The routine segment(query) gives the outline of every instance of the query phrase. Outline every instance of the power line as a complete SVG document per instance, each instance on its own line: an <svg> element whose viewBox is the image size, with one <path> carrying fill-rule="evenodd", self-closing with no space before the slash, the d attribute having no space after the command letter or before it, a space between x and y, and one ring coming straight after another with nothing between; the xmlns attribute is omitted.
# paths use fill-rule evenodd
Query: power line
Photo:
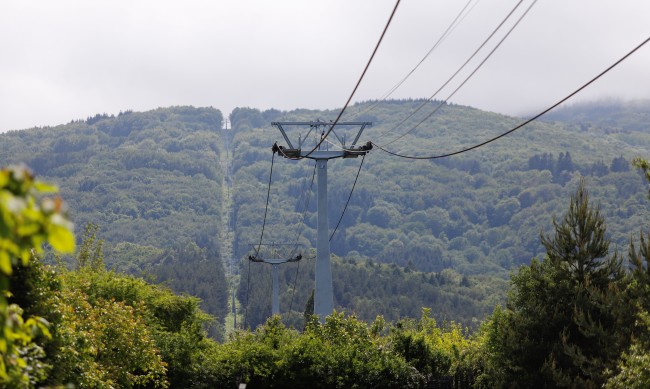
<svg viewBox="0 0 650 389"><path fill-rule="evenodd" d="M478 65L463 81L444 101L440 102L436 108L409 130L383 146L391 144L402 138L413 131L432 116L434 114L466 84L473 75L477 72L502 44L523 19L538 0L534 0L525 11L491 51L488 54Z"/></svg>
<svg viewBox="0 0 650 389"><path fill-rule="evenodd" d="M302 230L305 223L306 215L309 206L312 190L316 172L316 163L314 163L311 180L309 187L307 191L307 195L305 198L305 202L301 217L301 224L296 235L295 241L296 241L294 249L290 256L294 256L296 250L299 244L299 239L302 234ZM303 193L304 191L304 184L303 186Z"/></svg>
<svg viewBox="0 0 650 389"><path fill-rule="evenodd" d="M291 314L293 302L297 285L297 281L299 273L300 265L300 261L298 261L297 264L296 273L294 279L294 283L291 296L289 310L288 309L289 314Z"/></svg>
<svg viewBox="0 0 650 389"><path fill-rule="evenodd" d="M330 236L329 240L331 241L339 226L341 222L349 203L354 190L362 168L364 160L366 155L364 154L361 161L360 165L351 190L346 203L344 207L341 215L335 228Z"/></svg>
<svg viewBox="0 0 650 389"><path fill-rule="evenodd" d="M469 0L454 19L435 43L420 61L409 71L407 75L385 93L378 100L362 111L356 114L354 117L358 117L372 110L383 101L384 101L404 83L422 64L432 53L451 33L460 23L473 9L478 4L478 0L466 14L465 11L474 0Z"/></svg>
<svg viewBox="0 0 650 389"><path fill-rule="evenodd" d="M301 158L306 158L319 148L323 142L329 135L337 124L350 103L366 73L383 39L394 16L399 5L401 0L397 0L395 5L378 41L364 69L353 90L348 99L329 129L324 135L318 144L308 153Z"/></svg>
<svg viewBox="0 0 650 389"><path fill-rule="evenodd" d="M494 36L514 13L518 7L522 4L523 0L520 0L510 11L505 17L495 28L490 34L458 69L427 99L405 118L392 128L379 135L380 138L397 129L429 103L436 96L460 73ZM412 129L384 145L385 146L393 143L413 130ZM463 84L478 70L478 66L471 75L467 78ZM479 66L479 68L492 53L494 49ZM441 104L433 111L435 112L443 104ZM505 39L505 36L499 44ZM513 26L510 31L515 28Z"/></svg>
<svg viewBox="0 0 650 389"><path fill-rule="evenodd" d="M308 208L311 196L313 184L315 178L316 170L316 162L314 165L311 181L308 192L308 196L306 198L304 210L303 210L301 226L298 231L296 239L296 245L294 249L295 250L297 249L300 236L302 233L302 227L304 226L306 215ZM297 280L299 275L300 265L298 261L295 275L290 302L289 311L287 312L291 313L296 289L297 287Z"/></svg>
<svg viewBox="0 0 650 389"><path fill-rule="evenodd" d="M252 261L248 261L247 282L246 302L244 312L244 316L242 325L244 330L246 327L247 321L248 315L247 317L247 312L249 303L250 285L250 281L251 275L250 270L250 262Z"/></svg>
<svg viewBox="0 0 650 389"><path fill-rule="evenodd" d="M420 157L408 156L386 150L379 145L373 143L374 146L383 151L389 154L403 158L420 160L444 158L456 155L470 151L486 145L514 132L519 129L536 120L561 104L565 102L577 94L617 66L650 41L650 36L644 40L644 41L607 68L596 76L570 94L536 115L513 128L497 136L470 147L453 152L427 157Z"/></svg>
<svg viewBox="0 0 650 389"><path fill-rule="evenodd" d="M487 60L496 50L515 28L536 2L538 0L534 0L533 2L499 42L486 57L455 91L448 98L448 99L462 87L467 81ZM521 0L510 12L506 17L492 33L456 73L437 91L436 94L454 78L460 71L481 49L510 17L523 0ZM354 190L366 156L364 154L351 191L342 213L334 230L330 236L330 241L331 241L341 222L349 203ZM427 102L431 100L436 95L434 94ZM434 113L430 113L425 119L431 116ZM469 5L468 3L463 10ZM406 76L408 77L413 71ZM398 138L389 143L394 142ZM422 104L418 110L423 106ZM440 104L436 110L441 106ZM407 135L405 133L401 136ZM418 125L422 123L421 121Z"/></svg>
<svg viewBox="0 0 650 389"><path fill-rule="evenodd" d="M260 240L258 246L256 250L256 255L260 253L259 252L263 239L266 221L267 217L270 194L272 179L273 168L274 162L275 152L273 152L269 176L269 180L268 185L266 202L262 228L261 233Z"/></svg>
<svg viewBox="0 0 650 389"><path fill-rule="evenodd" d="M259 244L255 250L256 252L255 256L258 256L262 244L265 228L266 221L268 212L268 207L269 203L273 169L275 153L275 149L272 156L269 178L266 203L264 216ZM251 276L250 267L250 261L248 261L247 287L245 308L243 324L246 325L247 321L247 312L249 303L250 287L250 280Z"/></svg>

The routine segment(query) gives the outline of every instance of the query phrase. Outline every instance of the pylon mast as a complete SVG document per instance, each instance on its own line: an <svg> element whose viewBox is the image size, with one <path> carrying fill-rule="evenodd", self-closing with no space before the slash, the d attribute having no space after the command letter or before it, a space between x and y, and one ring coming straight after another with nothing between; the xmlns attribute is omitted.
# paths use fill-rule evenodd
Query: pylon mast
<svg viewBox="0 0 650 389"><path fill-rule="evenodd" d="M274 145L274 151L278 151L283 157L294 159L307 158L316 160L317 174L317 254L315 268L314 314L318 315L320 321L324 323L326 316L333 314L333 285L331 267L329 235L329 227L327 207L327 160L335 158L353 158L367 154L372 147L370 141L361 147L356 145L365 127L373 124L369 122L341 122L336 124L336 128L344 128L352 126L360 127L349 146L345 144L345 137L332 127L333 123L320 121L296 122L272 122L271 124L280 130L288 147ZM284 128L286 126L309 126L309 130L305 138L299 137L297 147L292 144ZM330 131L339 142L336 150L324 149L322 140L325 130ZM309 148L302 150L303 143L307 141L313 131L321 145L318 149Z"/></svg>
<svg viewBox="0 0 650 389"><path fill-rule="evenodd" d="M302 260L302 255L298 254L297 256L290 258L261 258L255 255L251 255L247 258L253 262L260 262L270 264L272 265L272 315L280 315L279 302L279 265L284 263L291 262L296 262Z"/></svg>

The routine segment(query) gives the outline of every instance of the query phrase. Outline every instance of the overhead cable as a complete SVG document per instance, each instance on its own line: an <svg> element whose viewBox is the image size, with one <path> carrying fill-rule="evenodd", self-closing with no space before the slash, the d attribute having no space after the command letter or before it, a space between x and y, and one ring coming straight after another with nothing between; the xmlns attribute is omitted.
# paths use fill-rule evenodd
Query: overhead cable
<svg viewBox="0 0 650 389"><path fill-rule="evenodd" d="M432 100L460 73L494 36L514 13L524 0L520 0L494 29L491 33L459 68L427 99L405 118L392 128L379 135L380 138L394 131L402 125L428 104ZM494 49L463 83L464 84L476 71L494 51ZM393 143L413 130L413 129L385 144L385 146ZM519 22L523 16L522 16L499 43L497 46L498 47ZM535 2L533 2L524 15L525 15ZM439 109L440 104L435 110Z"/></svg>
<svg viewBox="0 0 650 389"><path fill-rule="evenodd" d="M393 18L400 3L400 0L397 0L392 12L373 51L371 56L368 61L361 75L348 99L329 129L315 147L304 156L302 157L305 158L312 154L314 151L318 150L320 146L329 135L337 124L350 103L366 73L384 37Z"/></svg>
<svg viewBox="0 0 650 389"><path fill-rule="evenodd" d="M650 41L650 36L641 43L613 64L583 85L571 93L548 108L513 128L497 136L467 148L434 156L422 157L409 156L389 151L381 146L373 143L374 146L383 151L389 154L403 158L420 160L444 158L460 154L479 148L510 134L536 120L542 116L568 100L590 85L617 66Z"/></svg>
<svg viewBox="0 0 650 389"><path fill-rule="evenodd" d="M252 261L248 261L247 283L246 296L246 301L244 309L244 316L242 325L242 329L246 329L247 320L248 318L247 314L248 308L250 289L250 281L251 275L250 271L251 269L250 262Z"/></svg>
<svg viewBox="0 0 650 389"><path fill-rule="evenodd" d="M297 281L299 273L300 267L300 261L297 261L296 273L294 279L294 283L291 296L289 310L288 309L289 314L291 314L293 302L297 285Z"/></svg>
<svg viewBox="0 0 650 389"><path fill-rule="evenodd" d="M404 83L422 64L432 53L451 33L458 25L471 11L478 3L478 0L466 14L465 11L474 0L469 0L435 43L425 55L408 73L408 74L386 92L376 101L362 111L357 113L354 117L358 117L372 110L383 101L384 101Z"/></svg>
<svg viewBox="0 0 650 389"><path fill-rule="evenodd" d="M386 146L395 142L413 131L417 128L434 114L450 99L466 84L469 80L485 63L500 46L526 15L538 0L534 0L526 10L490 52L478 65L463 81L452 93L448 95L446 99L438 104L434 109L414 126L406 132L384 145Z"/></svg>
<svg viewBox="0 0 650 389"><path fill-rule="evenodd" d="M256 258L259 254L263 240L264 233L268 210L272 180L273 166L274 164L275 150L272 155L271 165L270 169L265 210L259 243L255 249L255 256ZM247 313L249 300L250 290L250 280L251 276L250 269L250 261L248 261L247 287L246 290L246 300L243 325L245 326L247 322Z"/></svg>
<svg viewBox="0 0 650 389"><path fill-rule="evenodd" d="M335 228L330 236L329 241L331 241L339 226L341 222L349 203L353 192L354 192L355 187L365 159L366 154L364 154L361 162L351 190L343 210L341 215Z"/></svg>
<svg viewBox="0 0 650 389"><path fill-rule="evenodd" d="M303 227L305 223L306 215L309 206L313 185L315 179L316 169L316 164L314 161L314 165L312 173L311 181L309 187L307 191L307 195L305 198L304 208L302 212L301 219L301 225L298 229L296 234L294 250L291 252L290 256L293 257L297 250L299 243L300 237L302 234ZM304 185L303 187L303 193L304 191Z"/></svg>
<svg viewBox="0 0 650 389"><path fill-rule="evenodd" d="M259 243L256 249L256 256L258 256L262 243L263 239L268 210L272 180L273 168L274 162L275 152L273 152L269 176L269 180L268 185L266 202L265 209L260 239Z"/></svg>

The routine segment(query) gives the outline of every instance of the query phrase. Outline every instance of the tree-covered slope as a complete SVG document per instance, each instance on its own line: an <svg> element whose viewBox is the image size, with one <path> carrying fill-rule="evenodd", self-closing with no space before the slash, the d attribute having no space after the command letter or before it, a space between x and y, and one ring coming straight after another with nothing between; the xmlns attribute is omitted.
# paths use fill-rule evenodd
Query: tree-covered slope
<svg viewBox="0 0 650 389"><path fill-rule="evenodd" d="M175 289L205 298L206 310L222 319L226 311L226 283L222 264L218 237L221 229L221 188L223 176L219 163L222 113L213 108L171 107L140 113L128 111L115 116L101 115L59 126L9 132L0 135L0 165L23 163L28 165L38 177L58 185L62 196L68 204L70 216L80 232L88 222L99 225L98 238L105 240L106 263L109 267L135 274L146 272L163 281L168 281Z"/></svg>
<svg viewBox="0 0 650 389"><path fill-rule="evenodd" d="M60 126L17 131L0 135L0 164L24 162L45 180L59 184L78 230L89 221L100 225L99 237L105 240L107 266L139 275L143 270L176 289L204 298L204 308L221 319L226 313L226 283L221 264L230 258L230 244L224 254L224 239L233 238L232 258L243 261L234 279L240 283L237 295L248 324L261 324L270 311L270 269L264 265L246 263L252 245L259 243L264 223L263 243L300 243L305 256L297 273L295 264L283 267L281 279L281 311L298 327L313 286L313 263L309 259L316 242L314 164L312 160L293 161L274 156L268 211L265 207L272 160L271 145L286 143L271 121L333 120L339 111L297 110L287 112L237 107L230 116L232 130L221 130L222 113L212 108L169 107L141 113L127 112L114 117L102 115ZM489 312L505 293L505 281L512 270L544 254L539 233L552 230L552 216L561 214L564 202L583 175L594 202L601 204L613 245L623 247L648 217L645 183L629 164L631 157L645 154L650 147L650 131L643 120L622 116L633 124L582 125L578 122L535 122L489 145L449 158L414 160L391 156L375 147L365 159L349 204L331 241L332 253L342 259L334 261L335 306L370 320L380 313L391 319L419 314L421 306L432 307L436 317L470 324ZM521 120L462 106L444 105L420 125L421 117L408 115L424 101L406 100L353 105L342 120L371 121L361 138L401 154L422 157L453 152L484 141L516 126ZM329 215L331 231L340 218L363 159L330 160L329 167ZM315 142L306 128L289 133L294 144L300 135L308 148ZM234 231L224 234L225 215ZM229 159L231 168L227 172L220 164ZM435 107L437 103L428 103L423 112Z"/></svg>
<svg viewBox="0 0 650 389"><path fill-rule="evenodd" d="M565 202L583 175L594 202L599 203L610 227L608 237L616 247L624 247L648 215L645 184L639 174L628 163L632 157L644 154L650 145L650 132L647 125L637 123L638 130L615 132L599 127L583 127L574 124L535 122L498 141L455 157L426 160L412 160L389 155L376 148L366 157L349 205L331 242L332 253L363 263L368 260L395 265L436 275L448 269L468 278L472 287L505 279L511 270L545 254L539 233L552 230L552 216L561 214ZM263 111L243 108L231 113L234 134L233 141L234 218L236 231L235 250L238 258L244 258L258 242L265 223L263 242L301 243L305 247L315 247L316 228L314 162L310 160L293 161L274 156L267 217L264 211L272 160L271 144L286 144L278 130L269 124L273 121L291 121L332 120L339 111ZM501 134L519 124L522 120L461 106L445 105L421 125L414 128L419 119L407 117L422 101L390 101L379 104L365 103L351 107L346 120L367 120L373 122L360 139L360 144L369 140L394 152L412 156L432 156L460 150ZM353 310L363 310L354 299L364 297L377 314L391 315L409 305L396 299L386 306L382 297L387 290L410 297L415 296L400 284L407 279L397 276L371 287L363 279L374 275L360 271L355 282L340 283L346 291L335 290L335 305ZM361 162L361 158L329 161L329 218L332 231L341 215ZM453 308L437 305L435 292L413 300L442 312L452 312L444 318L467 321L466 306ZM280 308L301 313L313 285L308 283L306 292L297 287L293 303ZM286 276L280 289L288 295L293 292L294 278ZM294 144L300 135L304 141L309 127L289 135ZM334 283L349 277L335 268ZM269 282L259 294L269 296ZM253 283L250 293L253 297L260 285ZM306 139L305 148L314 146L315 140ZM243 263L243 282L248 271L248 264ZM268 309L268 297L260 309ZM240 295L243 299L247 292L240 289ZM477 282L470 277L481 275Z"/></svg>
<svg viewBox="0 0 650 389"><path fill-rule="evenodd" d="M646 100L640 100L628 102L617 100L604 100L595 102L585 102L563 106L551 112L543 118L547 120L576 124L585 129L596 127L611 133L631 134L637 131L644 132L648 132L650 119L650 101Z"/></svg>

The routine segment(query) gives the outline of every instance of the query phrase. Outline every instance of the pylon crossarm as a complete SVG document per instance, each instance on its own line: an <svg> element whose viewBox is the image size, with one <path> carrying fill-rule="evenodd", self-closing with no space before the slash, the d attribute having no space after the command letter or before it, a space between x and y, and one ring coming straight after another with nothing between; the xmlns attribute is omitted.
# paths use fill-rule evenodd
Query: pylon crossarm
<svg viewBox="0 0 650 389"><path fill-rule="evenodd" d="M363 122L363 124L361 124L361 127L355 138L351 144L351 146L355 146L364 130L366 126L367 125L371 125L371 123L369 122Z"/></svg>
<svg viewBox="0 0 650 389"><path fill-rule="evenodd" d="M334 135L341 144L342 145L344 146L344 139L339 136L336 131L332 130L331 133L334 134Z"/></svg>
<svg viewBox="0 0 650 389"><path fill-rule="evenodd" d="M282 128L282 123L278 122L273 122L272 125L275 125L280 131L282 135L287 143L288 146L292 149L294 148L286 134L286 133L283 127Z"/></svg>
<svg viewBox="0 0 650 389"><path fill-rule="evenodd" d="M344 122L336 123L335 127L333 122L329 122L318 120L317 121L279 122L272 122L271 124L279 129L286 143L287 147L279 146L279 153L284 157L290 159L299 159L303 158L318 159L349 158L355 158L361 155L365 155L363 147L356 148L356 145L365 127L373 124L370 122ZM319 128L323 128L323 133L328 132L334 134L334 136L339 143L342 150L337 151L323 150L317 150L303 151L302 147L313 131L318 134ZM298 148L294 147L285 129L287 126L309 126L309 131L305 137L300 136L298 139ZM349 146L345 144L347 136L340 133L344 127L349 127L356 126L360 127Z"/></svg>
<svg viewBox="0 0 650 389"><path fill-rule="evenodd" d="M310 127L309 131L307 133L304 138L300 138L299 141L299 148L302 148L302 144L308 139L312 132L313 131L315 131L315 127Z"/></svg>

